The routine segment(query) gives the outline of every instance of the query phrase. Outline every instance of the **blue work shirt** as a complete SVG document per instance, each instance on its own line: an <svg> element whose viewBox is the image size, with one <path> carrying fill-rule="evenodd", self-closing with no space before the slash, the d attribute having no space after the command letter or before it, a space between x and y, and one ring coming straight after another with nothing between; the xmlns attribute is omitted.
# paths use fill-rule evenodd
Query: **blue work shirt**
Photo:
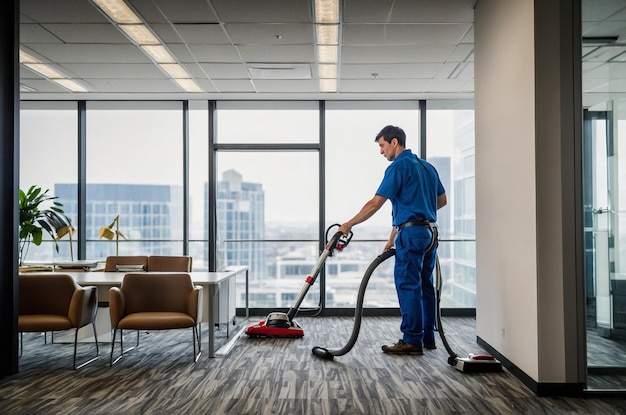
<svg viewBox="0 0 626 415"><path fill-rule="evenodd" d="M404 149L387 168L376 194L391 200L392 206L392 225L396 226L409 221L428 221L437 222L437 197L445 192L436 169L429 163L419 158L409 149Z"/></svg>

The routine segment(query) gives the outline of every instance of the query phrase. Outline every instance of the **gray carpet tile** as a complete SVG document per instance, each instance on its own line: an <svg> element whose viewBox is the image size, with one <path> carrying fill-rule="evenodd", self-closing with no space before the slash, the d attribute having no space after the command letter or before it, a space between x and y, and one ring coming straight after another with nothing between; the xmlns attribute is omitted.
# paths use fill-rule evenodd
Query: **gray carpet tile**
<svg viewBox="0 0 626 415"><path fill-rule="evenodd" d="M209 359L206 352L206 327L203 327L203 355L193 364L190 330L142 332L140 348L128 352L118 364L109 368L110 344L102 343L100 359L77 371L71 369L73 345L66 343L44 344L42 334L24 335L24 350L18 374L0 379L0 414L285 414L370 414L374 415L389 414L611 414L626 413L626 400L606 398L538 398L510 372L473 374L461 373L447 363L447 353L439 340L437 350L425 350L424 356L395 356L382 353L380 345L397 341L399 334L399 317L364 317L358 342L349 353L329 361L318 358L310 352L314 345L338 350L350 337L353 320L348 317L299 317L298 321L306 331L301 339L251 339L241 333L228 356ZM475 320L471 318L445 318L445 331L451 345L460 356L483 351L475 342ZM81 344L78 351L81 358L93 352L93 344ZM218 331L218 343L226 342L223 328ZM126 346L134 345L134 335L126 335ZM252 318L240 326L255 323L260 318Z"/></svg>

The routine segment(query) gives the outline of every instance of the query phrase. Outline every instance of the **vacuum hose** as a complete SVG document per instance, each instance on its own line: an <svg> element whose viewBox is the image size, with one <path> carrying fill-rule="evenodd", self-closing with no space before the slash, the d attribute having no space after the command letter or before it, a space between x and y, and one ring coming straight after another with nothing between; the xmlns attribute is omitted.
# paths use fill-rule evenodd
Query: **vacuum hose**
<svg viewBox="0 0 626 415"><path fill-rule="evenodd" d="M395 249L390 249L377 256L367 269L362 279L358 293L357 302L355 310L355 320L351 337L345 346L337 350L331 350L317 346L313 347L312 353L317 356L331 361L335 356L341 356L346 354L352 349L356 342L359 334L363 310L363 305L366 288L370 278L376 268L387 259L395 255Z"/></svg>
<svg viewBox="0 0 626 415"><path fill-rule="evenodd" d="M360 284L355 311L355 320L351 336L346 345L337 350L332 350L317 346L313 347L312 352L314 355L327 360L331 360L336 356L341 356L346 354L352 349L356 342L359 334L361 324L363 309L363 304L366 288L370 278L376 268L387 259L395 255L395 249L390 249L377 256L367 269ZM458 355L454 352L446 339L441 321L441 311L440 307L442 280L440 265L438 256L437 255L435 270L436 306L436 328L447 352L449 353L448 363L454 367L458 359Z"/></svg>

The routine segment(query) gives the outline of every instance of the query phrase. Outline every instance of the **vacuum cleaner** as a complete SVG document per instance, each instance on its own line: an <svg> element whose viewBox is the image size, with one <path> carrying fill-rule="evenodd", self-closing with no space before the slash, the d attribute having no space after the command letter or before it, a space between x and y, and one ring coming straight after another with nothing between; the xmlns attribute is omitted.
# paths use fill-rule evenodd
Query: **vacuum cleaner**
<svg viewBox="0 0 626 415"><path fill-rule="evenodd" d="M338 224L333 224L326 231L326 243L324 248L310 275L306 277L305 283L295 301L289 309L287 313L275 311L268 314L265 320L261 321L257 324L247 327L245 333L252 338L278 337L285 338L299 338L304 336L304 330L294 319L298 311L301 304L310 288L315 282L327 258L333 255L335 250L342 251L349 243L352 238L352 231L347 236L338 230L329 241L328 237L329 233L332 228L341 226Z"/></svg>
<svg viewBox="0 0 626 415"><path fill-rule="evenodd" d="M439 334L446 350L449 354L448 363L459 371L467 373L488 372L497 372L502 371L502 363L492 356L487 354L471 354L466 358L459 357L451 348L446 338L441 321L441 312L440 305L442 281L440 265L437 256L435 269L436 281L436 321L437 325L436 330ZM332 360L336 356L341 356L346 354L352 349L356 342L359 334L363 309L363 302L366 288L370 278L375 269L382 263L389 258L395 255L395 249L390 249L377 256L372 262L367 269L362 280L358 293L355 311L355 320L351 336L345 346L339 349L329 349L318 346L313 347L312 352L314 355L327 360Z"/></svg>

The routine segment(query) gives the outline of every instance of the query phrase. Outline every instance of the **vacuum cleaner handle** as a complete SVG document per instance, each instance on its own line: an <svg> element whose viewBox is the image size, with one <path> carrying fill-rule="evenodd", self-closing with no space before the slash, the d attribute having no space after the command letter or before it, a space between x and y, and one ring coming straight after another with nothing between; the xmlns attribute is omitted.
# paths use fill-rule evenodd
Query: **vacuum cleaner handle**
<svg viewBox="0 0 626 415"><path fill-rule="evenodd" d="M327 228L325 237L326 241L325 250L328 250L328 256L332 256L335 249L342 251L348 245L351 240L353 235L352 230L348 235L344 235L342 232L338 231L329 239L329 234L331 230L336 227L340 227L340 224L333 224Z"/></svg>

